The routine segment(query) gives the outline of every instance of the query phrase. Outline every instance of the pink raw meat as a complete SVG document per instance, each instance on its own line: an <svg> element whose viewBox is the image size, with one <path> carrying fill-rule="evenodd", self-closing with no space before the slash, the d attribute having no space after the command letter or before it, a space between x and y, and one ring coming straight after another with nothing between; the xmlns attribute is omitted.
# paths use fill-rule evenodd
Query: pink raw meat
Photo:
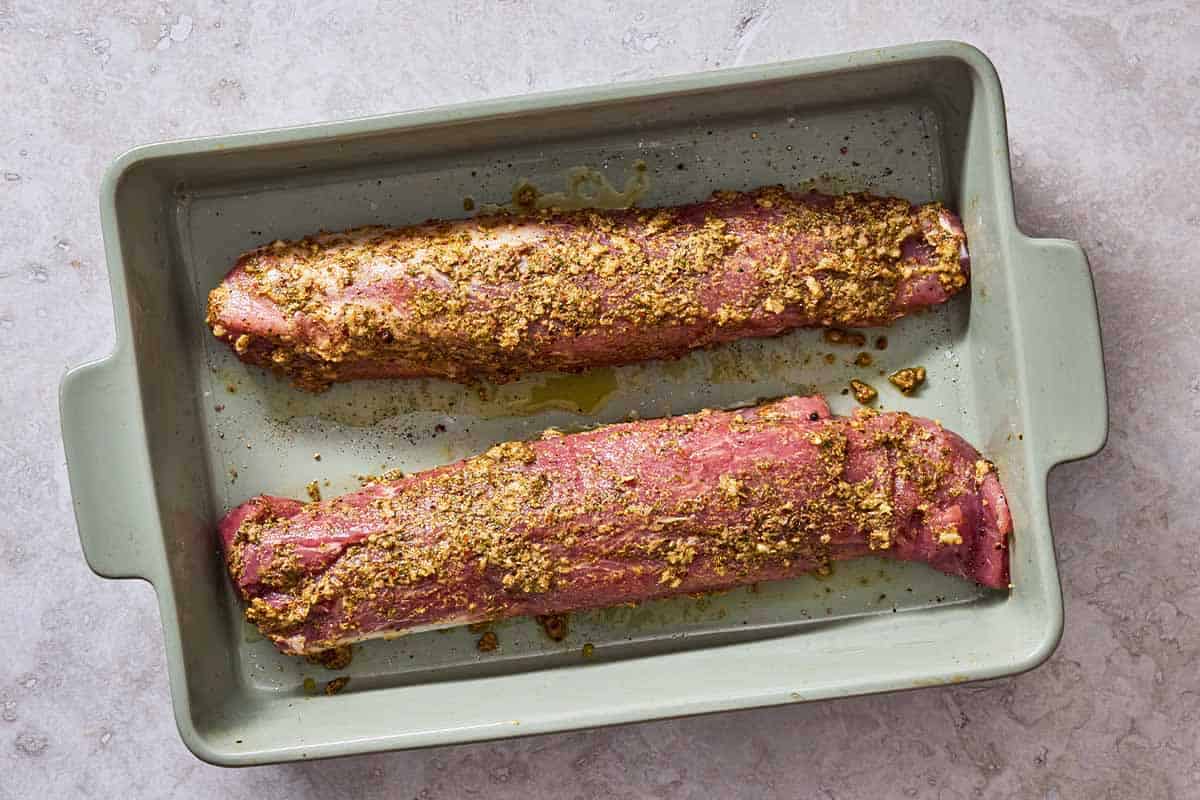
<svg viewBox="0 0 1200 800"><path fill-rule="evenodd" d="M319 390L338 380L434 376L463 382L483 378L501 383L528 372L578 369L684 355L687 351L749 337L773 336L802 326L877 326L947 300L967 284L969 265L965 235L957 216L937 203L914 206L905 200L860 194L833 196L767 187L751 192L719 192L707 201L674 208L530 212L394 228L368 227L269 245L244 254L209 298L207 323L243 360L274 369L304 388Z"/></svg>
<svg viewBox="0 0 1200 800"><path fill-rule="evenodd" d="M220 537L237 590L250 603L246 615L285 653L312 653L352 641L512 616L559 613L686 593L706 592L827 569L832 562L868 554L927 563L935 569L1002 590L1009 584L1007 537L1012 526L1003 490L992 465L960 437L934 422L900 413L857 412L854 417L831 417L824 399L793 397L750 409L699 414L607 426L593 431L498 445L480 456L313 504L260 495L230 512L220 524Z"/></svg>

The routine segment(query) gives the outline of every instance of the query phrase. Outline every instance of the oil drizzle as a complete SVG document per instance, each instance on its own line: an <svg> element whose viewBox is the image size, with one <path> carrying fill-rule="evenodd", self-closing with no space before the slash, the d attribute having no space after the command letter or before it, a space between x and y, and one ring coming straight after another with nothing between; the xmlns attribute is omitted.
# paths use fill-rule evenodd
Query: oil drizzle
<svg viewBox="0 0 1200 800"><path fill-rule="evenodd" d="M528 178L521 178L513 188L511 202L507 204L482 203L478 205L480 215L511 211L525 211L539 209L577 210L586 208L603 209L621 209L633 207L651 186L646 162L639 160L634 163L633 174L626 178L623 188L619 190L612 185L603 173L594 168L586 166L572 167L566 171L564 191L545 192Z"/></svg>

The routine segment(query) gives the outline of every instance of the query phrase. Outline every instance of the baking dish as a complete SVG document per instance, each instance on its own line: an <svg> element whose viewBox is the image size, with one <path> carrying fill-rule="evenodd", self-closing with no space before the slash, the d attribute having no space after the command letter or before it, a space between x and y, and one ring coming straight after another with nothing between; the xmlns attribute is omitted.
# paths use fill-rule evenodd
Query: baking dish
<svg viewBox="0 0 1200 800"><path fill-rule="evenodd" d="M60 392L64 438L81 543L90 567L107 578L146 578L158 591L176 719L188 748L210 763L251 764L450 743L989 678L1032 668L1050 655L1062 631L1062 606L1045 497L1046 472L1055 464L1095 453L1106 439L1106 400L1095 300L1086 258L1074 242L1028 239L1015 227L1001 86L987 57L965 44L936 42L749 68L547 94L329 124L150 145L118 157L102 182L102 217L118 334L113 355L69 372ZM217 550L213 526L225 510L260 491L300 496L313 479L327 495L352 489L355 474L426 468L539 430L725 406L788 393L820 391L843 413L854 351L830 346L813 330L693 355L688 359L566 376L534 376L504 387L463 387L434 381L357 383L309 396L233 358L202 325L205 297L240 252L262 242L361 224L465 216L464 206L505 202L520 180L555 190L579 167L618 185L637 172L650 178L640 205L687 203L718 189L784 183L942 200L961 213L973 250L972 296L886 329L888 348L874 353L882 369L924 364L931 377L922 394L904 399L878 377L882 405L940 419L998 462L1015 519L1012 593L989 593L916 565L870 560L839 566L833 576L573 615L567 639L552 642L528 619L497 625L500 649L482 654L466 628L356 646L351 667L336 673L278 654L243 623ZM328 697L318 687L336 675L350 676L344 691Z"/></svg>

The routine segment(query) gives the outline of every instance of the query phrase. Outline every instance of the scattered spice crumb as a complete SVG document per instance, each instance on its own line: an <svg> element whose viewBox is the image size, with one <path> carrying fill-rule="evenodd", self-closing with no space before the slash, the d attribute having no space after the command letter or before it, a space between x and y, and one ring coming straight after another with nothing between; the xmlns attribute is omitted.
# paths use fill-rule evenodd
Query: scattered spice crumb
<svg viewBox="0 0 1200 800"><path fill-rule="evenodd" d="M863 405L867 405L877 398L877 391L867 383L854 379L850 380L850 388L857 402Z"/></svg>
<svg viewBox="0 0 1200 800"><path fill-rule="evenodd" d="M316 462L321 460L321 454L318 452L313 454L313 458Z"/></svg>
<svg viewBox="0 0 1200 800"><path fill-rule="evenodd" d="M354 476L361 486L365 486L376 483L398 480L404 477L404 471L398 468L392 468L378 475L368 474L357 474Z"/></svg>
<svg viewBox="0 0 1200 800"><path fill-rule="evenodd" d="M342 670L349 666L352 660L352 649L350 645L345 645L308 655L305 658L308 663L325 667L330 670Z"/></svg>
<svg viewBox="0 0 1200 800"><path fill-rule="evenodd" d="M314 480L306 485L306 491L309 497L312 502L319 502L321 499L321 494L319 484L317 480Z"/></svg>
<svg viewBox="0 0 1200 800"><path fill-rule="evenodd" d="M956 546L963 544L963 538L956 528L952 526L951 526L937 532L937 544L945 546Z"/></svg>
<svg viewBox="0 0 1200 800"><path fill-rule="evenodd" d="M326 683L324 690L324 693L329 696L337 694L350 682L350 676L341 676Z"/></svg>
<svg viewBox="0 0 1200 800"><path fill-rule="evenodd" d="M232 394L236 394L237 390L236 384L232 382L227 382L226 387L227 391Z"/></svg>
<svg viewBox="0 0 1200 800"><path fill-rule="evenodd" d="M892 373L889 377L889 381L899 389L904 395L911 395L926 381L926 371L924 367L919 366L917 367L905 368Z"/></svg>
<svg viewBox="0 0 1200 800"><path fill-rule="evenodd" d="M561 641L568 635L568 618L566 614L552 614L550 615L539 615L535 618L547 637L556 642Z"/></svg>
<svg viewBox="0 0 1200 800"><path fill-rule="evenodd" d="M317 686L315 680L310 677L305 677L303 681L303 689L306 694L315 694L317 690Z"/></svg>
<svg viewBox="0 0 1200 800"><path fill-rule="evenodd" d="M875 348L881 351L886 350L888 346L888 338L885 336L878 336L875 341Z"/></svg>
<svg viewBox="0 0 1200 800"><path fill-rule="evenodd" d="M475 206L475 202L473 198L468 196L463 198L462 206L464 211L470 211L474 210Z"/></svg>
<svg viewBox="0 0 1200 800"><path fill-rule="evenodd" d="M854 359L854 363L856 366L865 368L870 367L873 363L873 358L870 353L864 351L859 353Z"/></svg>
<svg viewBox="0 0 1200 800"><path fill-rule="evenodd" d="M486 631L477 642L477 649L481 652L490 652L496 650L499 645L498 638L495 633L491 631Z"/></svg>
<svg viewBox="0 0 1200 800"><path fill-rule="evenodd" d="M228 471L230 476L230 482L233 483L238 479L239 474L236 468L231 466Z"/></svg>
<svg viewBox="0 0 1200 800"><path fill-rule="evenodd" d="M832 344L848 344L855 347L863 347L866 342L866 337L862 334L857 332L847 331L836 328L831 328L824 331L823 337L826 342Z"/></svg>
<svg viewBox="0 0 1200 800"><path fill-rule="evenodd" d="M536 202L542 193L534 185L526 181L521 181L514 189L512 195L512 202L516 206L526 210L531 210L535 208Z"/></svg>
<svg viewBox="0 0 1200 800"><path fill-rule="evenodd" d="M214 406L214 410L218 413L222 412L225 408L225 404L217 404L215 405Z"/></svg>
<svg viewBox="0 0 1200 800"><path fill-rule="evenodd" d="M589 642L582 645L581 655L585 658L590 658L594 655L595 647L593 643Z"/></svg>
<svg viewBox="0 0 1200 800"><path fill-rule="evenodd" d="M831 365L835 363L836 359L835 355L832 353L827 353L824 357L825 363Z"/></svg>

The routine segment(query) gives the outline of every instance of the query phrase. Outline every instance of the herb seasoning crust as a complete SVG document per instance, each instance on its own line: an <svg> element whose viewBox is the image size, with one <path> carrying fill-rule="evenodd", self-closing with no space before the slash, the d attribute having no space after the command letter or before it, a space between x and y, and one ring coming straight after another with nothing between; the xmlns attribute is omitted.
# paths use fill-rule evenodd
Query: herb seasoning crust
<svg viewBox="0 0 1200 800"><path fill-rule="evenodd" d="M969 267L965 235L957 217L938 203L915 206L902 199L859 194L833 196L766 187L749 192L717 192L707 201L679 207L615 210L537 210L394 228L368 227L273 243L246 253L210 296L206 320L214 335L229 345L241 360L273 369L303 388L318 391L339 380L433 376L466 383L479 378L501 383L532 371L565 371L683 355L690 350L747 337L772 336L800 326L870 326L887 324L912 311L947 301L967 284Z"/></svg>
<svg viewBox="0 0 1200 800"><path fill-rule="evenodd" d="M246 617L283 651L302 655L365 639L520 615L549 615L686 593L706 592L829 569L833 561L870 554L924 562L936 569L995 588L1008 587L1009 512L994 466L959 437L930 420L860 408L853 417L832 417L823 399L794 397L753 408L619 424L581 433L499 444L479 456L395 480L382 480L343 497L311 503L260 495L229 513L219 526L231 578L247 603Z"/></svg>

